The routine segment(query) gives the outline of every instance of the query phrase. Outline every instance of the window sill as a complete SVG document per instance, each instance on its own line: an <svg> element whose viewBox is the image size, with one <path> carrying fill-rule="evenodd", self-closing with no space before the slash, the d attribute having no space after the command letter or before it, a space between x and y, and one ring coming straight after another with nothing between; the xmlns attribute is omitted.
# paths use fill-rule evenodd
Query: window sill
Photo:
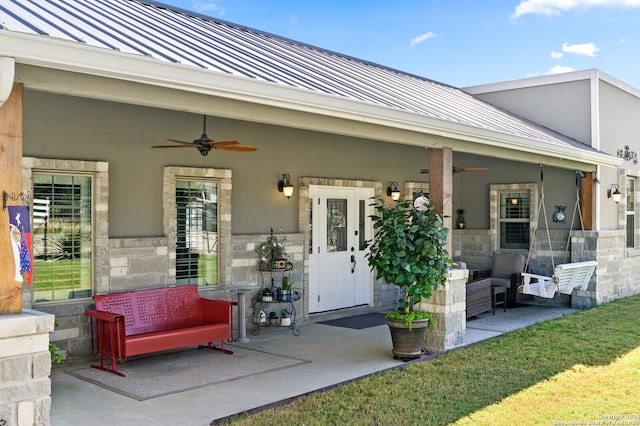
<svg viewBox="0 0 640 426"><path fill-rule="evenodd" d="M625 251L625 256L626 258L639 257L640 255L640 248L633 247L635 248L626 248Z"/></svg>

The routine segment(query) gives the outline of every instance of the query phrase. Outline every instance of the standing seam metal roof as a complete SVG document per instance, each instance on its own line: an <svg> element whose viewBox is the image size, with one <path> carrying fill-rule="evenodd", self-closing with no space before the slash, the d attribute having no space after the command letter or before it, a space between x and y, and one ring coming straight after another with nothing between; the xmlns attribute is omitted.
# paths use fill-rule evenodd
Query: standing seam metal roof
<svg viewBox="0 0 640 426"><path fill-rule="evenodd" d="M154 58L159 61L188 65L218 73L228 74L385 107L515 136L541 141L552 144L592 149L583 144L492 106L454 87L302 43L154 2L146 2L135 0L8 0L0 4L0 30L54 38L95 47Z"/></svg>

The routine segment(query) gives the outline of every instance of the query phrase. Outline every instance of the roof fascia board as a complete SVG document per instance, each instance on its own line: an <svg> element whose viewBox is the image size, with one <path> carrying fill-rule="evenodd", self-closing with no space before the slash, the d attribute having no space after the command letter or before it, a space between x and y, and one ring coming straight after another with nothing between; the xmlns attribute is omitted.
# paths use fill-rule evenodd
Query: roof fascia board
<svg viewBox="0 0 640 426"><path fill-rule="evenodd" d="M541 76L501 82L478 85L466 87L460 89L470 94L480 94L490 92L495 92L549 85L577 81L590 79L593 76L591 70L578 71Z"/></svg>
<svg viewBox="0 0 640 426"><path fill-rule="evenodd" d="M472 95L491 92L511 90L571 82L594 79L599 79L619 89L629 93L640 98L640 89L634 87L598 69L588 69L577 71L541 76L508 81L471 86L460 89Z"/></svg>
<svg viewBox="0 0 640 426"><path fill-rule="evenodd" d="M281 86L182 65L162 62L146 57L123 54L118 52L70 43L50 38L5 32L0 32L0 55L13 57L18 63L85 74L225 98L354 121L394 127L424 134L436 135L494 146L499 146L515 150L563 158L575 161L617 167L617 158L603 154L554 145L547 142L528 139L389 108L311 92L297 88ZM100 98L98 93L78 93L74 87L58 88L50 87L49 90L59 90L63 93L81 96ZM355 132L349 136L363 137ZM161 106L147 103L142 104L150 106ZM397 140L390 140L390 142L402 143ZM113 102L119 99L110 98Z"/></svg>

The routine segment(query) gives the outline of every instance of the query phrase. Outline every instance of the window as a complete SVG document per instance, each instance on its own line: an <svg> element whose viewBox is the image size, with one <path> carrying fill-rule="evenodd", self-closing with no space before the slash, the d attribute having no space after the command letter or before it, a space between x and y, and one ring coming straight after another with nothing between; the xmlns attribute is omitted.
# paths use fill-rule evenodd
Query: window
<svg viewBox="0 0 640 426"><path fill-rule="evenodd" d="M530 183L523 184L500 184L490 185L490 220L492 233L494 237L494 250L500 249L525 250L529 249L531 239L536 221L537 209L532 207L538 205L538 184Z"/></svg>
<svg viewBox="0 0 640 426"><path fill-rule="evenodd" d="M530 196L528 191L526 192L500 192L500 200L499 233L500 249L528 249L530 241L529 239L530 217Z"/></svg>
<svg viewBox="0 0 640 426"><path fill-rule="evenodd" d="M87 176L44 173L33 173L33 181L34 215L32 237L34 265L33 272L34 299L38 301L71 299L81 297L90 297L92 293L92 249L93 245L92 230L92 176Z"/></svg>
<svg viewBox="0 0 640 426"><path fill-rule="evenodd" d="M164 168L163 181L164 231L168 238L168 246L171 262L169 269L169 283L178 285L195 284L202 286L218 286L233 282L232 276L231 205L232 171L223 169L183 167L168 166Z"/></svg>
<svg viewBox="0 0 640 426"><path fill-rule="evenodd" d="M626 245L629 249L635 247L635 232L636 228L635 223L635 180L629 177L626 181Z"/></svg>
<svg viewBox="0 0 640 426"><path fill-rule="evenodd" d="M217 285L218 281L217 266L218 257L217 253L218 237L218 194L216 182L184 180L177 180L176 185L176 284L184 284L197 283L202 286Z"/></svg>

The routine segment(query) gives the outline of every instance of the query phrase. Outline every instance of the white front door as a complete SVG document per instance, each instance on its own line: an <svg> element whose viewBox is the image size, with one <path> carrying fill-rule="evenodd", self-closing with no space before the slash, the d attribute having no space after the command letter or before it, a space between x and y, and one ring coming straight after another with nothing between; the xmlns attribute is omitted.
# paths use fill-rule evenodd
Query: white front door
<svg viewBox="0 0 640 426"><path fill-rule="evenodd" d="M310 224L312 228L311 235L309 261L309 312L317 312L338 309L371 303L370 298L373 279L365 257L364 242L372 237L371 221L369 217L372 213L370 198L375 194L373 188L355 188L311 186L309 191L311 204Z"/></svg>

